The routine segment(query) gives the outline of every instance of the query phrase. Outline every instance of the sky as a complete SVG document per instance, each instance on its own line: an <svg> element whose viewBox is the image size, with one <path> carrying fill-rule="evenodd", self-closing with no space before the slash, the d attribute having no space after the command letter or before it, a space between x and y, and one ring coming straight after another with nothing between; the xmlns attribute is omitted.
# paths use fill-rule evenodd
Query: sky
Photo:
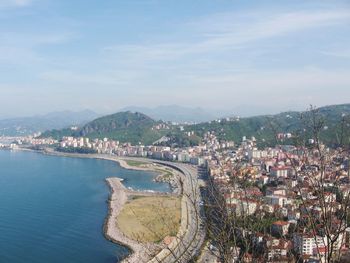
<svg viewBox="0 0 350 263"><path fill-rule="evenodd" d="M112 112L124 107L133 105L151 107L174 104L190 107L200 107L208 111L221 110L239 114L243 112L247 114L270 113L288 110L304 110L311 104L317 106L345 103L350 103L350 1L296 0L287 1L243 0L27 0L0 0L0 117L25 116L53 111L90 109L100 113Z"/></svg>

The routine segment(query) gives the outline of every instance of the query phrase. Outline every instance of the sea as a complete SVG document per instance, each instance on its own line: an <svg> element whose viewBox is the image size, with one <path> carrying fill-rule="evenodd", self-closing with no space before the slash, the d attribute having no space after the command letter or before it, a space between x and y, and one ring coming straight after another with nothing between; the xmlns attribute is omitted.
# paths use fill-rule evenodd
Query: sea
<svg viewBox="0 0 350 263"><path fill-rule="evenodd" d="M113 243L105 239L103 232L103 225L108 213L108 204L109 188L105 181L106 177L116 177L123 178L125 186L137 190L170 191L168 184L153 182L155 173L142 171L128 170L120 167L118 163L111 161L94 159L51 156L33 152L14 151L0 150L0 263L114 263L119 261L129 253L127 248Z"/></svg>

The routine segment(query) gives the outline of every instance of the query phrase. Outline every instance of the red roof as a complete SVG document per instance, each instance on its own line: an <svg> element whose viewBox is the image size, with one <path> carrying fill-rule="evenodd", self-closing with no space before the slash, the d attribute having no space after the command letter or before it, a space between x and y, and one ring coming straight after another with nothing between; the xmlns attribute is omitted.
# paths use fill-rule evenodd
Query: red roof
<svg viewBox="0 0 350 263"><path fill-rule="evenodd" d="M289 225L289 223L285 221L277 221L273 223L273 225L277 225L281 226L285 225Z"/></svg>

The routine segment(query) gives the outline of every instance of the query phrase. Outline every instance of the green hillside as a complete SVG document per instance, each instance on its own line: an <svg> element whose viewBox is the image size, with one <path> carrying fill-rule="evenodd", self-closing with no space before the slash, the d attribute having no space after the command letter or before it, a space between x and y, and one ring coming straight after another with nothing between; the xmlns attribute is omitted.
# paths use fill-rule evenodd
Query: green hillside
<svg viewBox="0 0 350 263"><path fill-rule="evenodd" d="M41 137L53 137L58 139L63 136L88 137L93 139L96 138L105 138L105 137L123 142L130 142L133 144L137 144L140 142L146 144L151 144L164 135L165 131L152 129L154 125L159 123L142 113L121 112L106 116L96 119L88 123L77 131L73 131L68 129L62 130L54 130L46 132Z"/></svg>
<svg viewBox="0 0 350 263"><path fill-rule="evenodd" d="M134 113L128 111L126 112L121 112L99 118L85 125L79 132L79 136L94 138L103 138L105 137L121 141L122 142L130 142L133 144L143 143L144 144L151 144L155 141L162 137L167 131L157 130L152 128L159 123L144 114L138 112Z"/></svg>
<svg viewBox="0 0 350 263"><path fill-rule="evenodd" d="M206 132L210 131L214 131L219 138L233 141L240 142L243 136L249 137L253 136L257 139L260 146L273 145L275 142L275 133L290 133L295 134L302 129L311 130L306 126L310 125L310 121L311 115L310 111L302 112L286 112L274 115L265 115L246 118L234 119L226 119L191 125L184 126L184 131L180 130L179 126L170 126L170 129L164 130L153 129L154 126L161 123L141 113L134 113L129 112L122 112L102 117L90 122L75 132L70 129L46 131L41 137L53 137L59 139L63 136L82 136L92 138L102 138L106 137L124 142L130 142L133 144L143 143L149 145L163 136L168 136L169 140L166 145L186 146L197 145ZM349 121L350 111L350 104L321 107L317 111L317 118L324 120L321 136L322 140L328 144L336 145L340 142L341 126L341 122L344 117L347 121L343 134L349 139L350 133L350 125ZM194 135L189 137L184 133L190 131L194 131ZM285 143L292 143L292 141L288 141Z"/></svg>
<svg viewBox="0 0 350 263"><path fill-rule="evenodd" d="M219 138L236 141L241 141L243 136L249 137L254 136L260 143L260 145L269 145L274 142L275 134L278 133L295 133L305 128L308 129L310 122L311 114L309 110L305 112L286 112L274 115L265 115L231 120L223 119L216 121L194 125L186 126L186 131L194 131L197 135L202 137L206 131L214 131ZM322 119L324 123L321 135L322 140L329 144L336 145L339 141L341 130L340 125L343 117L346 121L344 132L345 137L349 140L349 126L350 104L345 104L343 105L338 105L322 107L316 110L317 118Z"/></svg>

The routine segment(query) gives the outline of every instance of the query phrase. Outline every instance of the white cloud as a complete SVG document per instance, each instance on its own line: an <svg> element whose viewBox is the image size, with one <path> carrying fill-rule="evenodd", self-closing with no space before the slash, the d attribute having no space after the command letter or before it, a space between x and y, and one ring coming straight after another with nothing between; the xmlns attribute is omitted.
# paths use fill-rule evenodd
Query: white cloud
<svg viewBox="0 0 350 263"><path fill-rule="evenodd" d="M27 48L22 47L8 46L1 46L0 44L0 65L13 65L28 66L32 66L38 63L43 62L43 58L32 50Z"/></svg>
<svg viewBox="0 0 350 263"><path fill-rule="evenodd" d="M54 83L59 83L71 86L77 85L79 87L83 85L105 86L103 87L109 86L128 85L129 77L126 72L102 72L104 73L97 72L92 74L84 73L73 72L64 70L57 70L55 71L48 71L44 72L40 75L40 79L41 79L47 82Z"/></svg>
<svg viewBox="0 0 350 263"><path fill-rule="evenodd" d="M247 73L205 76L201 75L188 77L186 81L192 88L191 95L197 94L197 100L203 103L210 103L210 98L215 98L220 101L221 105L229 106L233 101L248 104L263 105L267 103L277 108L281 108L288 106L293 109L296 104L296 106L312 104L318 104L318 105L348 102L350 82L350 69L336 70L325 70L313 68L296 70L288 70L260 71Z"/></svg>
<svg viewBox="0 0 350 263"><path fill-rule="evenodd" d="M57 44L65 43L77 38L79 35L72 32L69 32L43 33L42 34L23 32L3 32L0 36L0 45L20 46L33 47L42 45Z"/></svg>
<svg viewBox="0 0 350 263"><path fill-rule="evenodd" d="M339 10L327 11L323 10L307 12L267 13L253 13L246 15L241 15L234 13L218 14L202 20L187 24L184 29L188 35L194 35L192 41L185 41L157 42L152 44L124 45L118 45L105 47L104 51L121 57L131 61L138 60L144 61L163 60L169 60L185 56L214 52L221 52L229 50L244 49L247 45L254 44L261 40L285 36L289 34L306 31L315 28L319 28L343 24L350 21L350 9L348 10Z"/></svg>
<svg viewBox="0 0 350 263"><path fill-rule="evenodd" d="M0 8L4 8L19 7L24 7L28 6L32 4L33 0L1 0L0 3Z"/></svg>
<svg viewBox="0 0 350 263"><path fill-rule="evenodd" d="M32 1L30 0L13 0L11 1L15 4L13 5L20 6L26 6L30 4L31 4Z"/></svg>
<svg viewBox="0 0 350 263"><path fill-rule="evenodd" d="M314 68L305 68L307 69L295 70L284 70L264 71L236 74L212 76L203 77L203 76L194 77L193 80L203 83L212 84L214 83L220 86L242 87L246 86L253 87L257 87L257 90L269 91L276 90L277 92L285 90L289 90L293 92L297 90L301 91L307 87L313 88L314 87L321 87L333 85L333 86L342 87L350 86L350 70L325 70Z"/></svg>
<svg viewBox="0 0 350 263"><path fill-rule="evenodd" d="M11 33L3 32L0 36L0 65L7 65L28 66L33 67L46 62L53 63L53 60L45 56L40 53L40 47L48 45L53 45L60 44L68 42L77 37L77 35L70 33L57 33L53 34L49 33L48 34L44 33L39 35L24 33Z"/></svg>
<svg viewBox="0 0 350 263"><path fill-rule="evenodd" d="M250 105L269 105L276 108L291 107L298 104L306 106L310 103L319 105L345 102L341 99L349 98L350 70L344 63L331 65L319 60L320 54L319 50L328 50L328 43L340 40L324 37L326 45L320 46L316 43L311 43L297 51L290 49L291 54L287 54L283 45L297 45L302 37L305 43L318 33L323 34L331 29L335 31L350 22L350 9L327 10L288 12L277 10L246 13L232 13L218 14L190 22L177 25L176 34L168 34L148 35L144 42L133 43L122 37L115 37L115 44L104 48L100 43L110 43L110 39L101 42L92 40L94 48L101 49L100 53L92 51L90 55L68 54L58 58L57 53L41 52L41 46L64 43L78 36L65 31L68 27L61 30L52 30L40 35L36 33L4 32L0 35L0 61L25 64L33 68L33 77L37 83L32 85L50 90L51 101L57 103L58 94L68 104L77 104L90 100L96 105L103 103L112 107L116 103L148 105L157 104L161 101L186 105L230 108L239 103ZM347 57L348 53L330 50L327 55ZM82 31L84 42L89 40L89 33ZM6 1L14 7L16 1ZM313 54L305 60L303 54ZM305 68L312 63L316 68ZM83 51L87 48L82 42ZM277 48L279 52L273 54Z"/></svg>
<svg viewBox="0 0 350 263"><path fill-rule="evenodd" d="M154 103L162 99L176 103L182 102L186 104L196 103L196 106L205 105L229 107L235 101L246 101L246 104L265 104L269 101L278 107L282 107L288 104L292 109L294 104L301 104L306 107L309 103L340 103L342 98L350 94L346 90L350 85L350 71L346 67L342 70L333 69L324 71L321 64L319 68L309 68L295 69L286 67L265 69L258 66L253 61L251 65L242 66L246 61L233 61L224 56L236 53L242 56L244 50L264 52L264 47L260 46L261 41L268 39L277 39L292 35L297 40L298 34L323 28L347 24L350 19L350 9L327 11L323 10L296 12L287 12L253 13L242 15L231 13L217 15L180 26L184 30L183 35L177 36L175 40L170 36L168 41L153 41L150 37L147 44L116 45L103 48L102 55L112 68L118 69L123 68L131 76L129 86L142 87L142 92L148 93L148 103ZM216 59L215 54L223 54ZM145 73L140 77L139 71ZM140 103L144 97L140 96ZM257 58L253 54L252 59ZM152 101L152 97L157 98Z"/></svg>
<svg viewBox="0 0 350 263"><path fill-rule="evenodd" d="M338 50L322 51L320 52L325 55L330 56L346 59L350 59L350 49L336 49Z"/></svg>

